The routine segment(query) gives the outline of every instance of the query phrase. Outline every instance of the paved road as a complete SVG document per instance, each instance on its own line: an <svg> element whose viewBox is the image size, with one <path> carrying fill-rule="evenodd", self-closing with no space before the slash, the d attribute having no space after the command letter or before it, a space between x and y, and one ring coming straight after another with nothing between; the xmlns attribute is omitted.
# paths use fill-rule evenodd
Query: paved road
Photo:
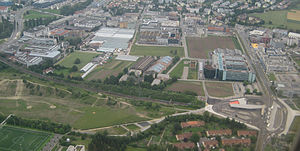
<svg viewBox="0 0 300 151"><path fill-rule="evenodd" d="M238 38L238 40L244 44L245 48L245 49L242 47L244 51L246 54L246 58L249 63L253 68L256 73L257 80L259 84L259 85L264 91L264 99L263 99L266 106L266 107L270 107L273 105L273 101L274 101L280 106L280 110L278 110L278 112L282 112L282 115L283 119L277 119L279 118L274 119L277 120L282 121L280 126L275 130L271 132L266 129L268 127L264 124L262 124L260 128L261 130L258 137L257 145L256 150L263 150L266 144L269 140L271 136L272 135L281 133L284 130L287 116L288 112L287 108L282 102L278 100L276 96L273 92L270 87L270 84L268 79L264 72L264 70L259 62L255 60L257 60L257 59L255 54L250 47L250 43L248 39L248 34L244 31L246 30L241 30L237 29L237 33L236 34ZM267 119L265 114L263 118L263 119Z"/></svg>

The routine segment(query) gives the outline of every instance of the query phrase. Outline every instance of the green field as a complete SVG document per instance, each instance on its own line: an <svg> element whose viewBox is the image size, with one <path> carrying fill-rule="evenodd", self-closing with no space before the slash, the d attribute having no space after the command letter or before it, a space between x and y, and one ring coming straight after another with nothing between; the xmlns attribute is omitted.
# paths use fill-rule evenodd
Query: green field
<svg viewBox="0 0 300 151"><path fill-rule="evenodd" d="M192 69L191 67L189 68L188 79L198 79L198 64L197 62L196 68Z"/></svg>
<svg viewBox="0 0 300 151"><path fill-rule="evenodd" d="M70 68L74 65L75 65L80 69L88 63L95 57L99 54L93 53L80 52L76 51L78 52L74 52L69 55L62 60L59 64L65 67ZM78 57L80 60L80 64L74 64L74 62Z"/></svg>
<svg viewBox="0 0 300 151"><path fill-rule="evenodd" d="M126 123L130 122L134 122L138 121L147 120L147 118L143 118L136 115L136 111L134 109L130 108L119 110L121 109L116 108L116 109L103 106L102 107L98 106L100 107L88 107L81 109L86 112L84 114L80 119L75 122L74 127L76 128L87 129L100 127L104 127L113 125Z"/></svg>
<svg viewBox="0 0 300 151"><path fill-rule="evenodd" d="M262 26L269 28L285 28L293 30L300 30L300 23L295 22L287 19L287 14L288 10L282 10L280 11L270 11L263 13L254 13L249 15L249 16L253 16L258 17L264 20L265 22L266 23Z"/></svg>
<svg viewBox="0 0 300 151"><path fill-rule="evenodd" d="M276 81L276 78L274 73L269 73L268 76L269 80L272 81Z"/></svg>
<svg viewBox="0 0 300 151"><path fill-rule="evenodd" d="M184 64L184 61L189 61L185 59L181 61L170 73L170 77L174 77L181 78L183 72L183 68L186 66L190 66L188 64Z"/></svg>
<svg viewBox="0 0 300 151"><path fill-rule="evenodd" d="M34 19L45 18L49 18L56 17L54 15L46 14L41 13L33 10L29 10L27 15L27 13L24 14L24 19Z"/></svg>
<svg viewBox="0 0 300 151"><path fill-rule="evenodd" d="M297 133L298 130L299 132L300 126L300 116L295 116L294 120L293 121L291 127L290 125L289 133Z"/></svg>
<svg viewBox="0 0 300 151"><path fill-rule="evenodd" d="M44 145L49 141L52 135L48 133L26 129L8 126L3 126L5 127L0 128L0 150L3 151L37 151L41 150Z"/></svg>
<svg viewBox="0 0 300 151"><path fill-rule="evenodd" d="M128 68L129 67L134 63L129 61L109 60L108 63L101 66L96 67L86 78L86 79L91 80L104 79L112 75L116 76L120 73L123 72L124 68Z"/></svg>
<svg viewBox="0 0 300 151"><path fill-rule="evenodd" d="M139 127L133 124L129 124L131 125L127 125L126 128L128 128L130 130L135 131L141 129Z"/></svg>
<svg viewBox="0 0 300 151"><path fill-rule="evenodd" d="M178 56L183 57L184 55L184 51L183 47L179 47L165 46L145 46L133 45L130 52L130 55L145 56Z"/></svg>
<svg viewBox="0 0 300 151"><path fill-rule="evenodd" d="M60 14L60 10L56 9L42 9L42 11L51 13L56 14Z"/></svg>

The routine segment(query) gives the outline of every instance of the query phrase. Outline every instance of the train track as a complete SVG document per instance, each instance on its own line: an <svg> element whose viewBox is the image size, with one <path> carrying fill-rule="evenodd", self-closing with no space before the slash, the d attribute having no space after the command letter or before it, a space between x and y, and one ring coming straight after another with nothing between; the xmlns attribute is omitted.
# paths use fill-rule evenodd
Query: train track
<svg viewBox="0 0 300 151"><path fill-rule="evenodd" d="M144 97L133 96L115 92L107 91L99 89L97 89L87 85L88 84L80 84L69 82L65 80L55 77L45 75L34 72L27 69L22 66L17 65L12 62L8 61L6 58L2 57L0 57L0 62L1 62L17 70L18 71L28 74L34 77L46 80L56 82L54 83L59 83L67 86L76 87L83 89L87 91L98 93L101 93L114 96L116 97L120 97L124 98L137 100L146 101L163 104L170 105L181 105L185 106L189 105L188 103L174 102L167 101L165 100L161 100Z"/></svg>

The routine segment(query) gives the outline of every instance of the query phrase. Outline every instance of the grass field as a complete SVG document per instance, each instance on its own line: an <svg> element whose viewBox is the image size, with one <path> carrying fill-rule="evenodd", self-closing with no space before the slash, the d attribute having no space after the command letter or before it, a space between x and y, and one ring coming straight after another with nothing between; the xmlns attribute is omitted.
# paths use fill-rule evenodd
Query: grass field
<svg viewBox="0 0 300 151"><path fill-rule="evenodd" d="M42 149L42 147L48 142L51 137L53 135L45 132L35 131L27 129L20 128L8 126L3 126L5 127L0 128L0 150L3 151L38 151Z"/></svg>
<svg viewBox="0 0 300 151"><path fill-rule="evenodd" d="M80 69L88 63L95 57L99 54L93 53L79 52L77 51L72 53L62 60L59 64L68 68L70 68L74 65L78 66L78 69ZM80 60L80 64L74 64L74 63L77 58L81 59Z"/></svg>
<svg viewBox="0 0 300 151"><path fill-rule="evenodd" d="M147 118L143 118L136 115L136 113L135 109L131 108L125 108L121 110L122 109L116 108L111 108L103 106L102 107L98 106L100 107L88 107L81 109L86 112L84 114L80 119L75 122L74 127L76 128L87 129L91 128L102 127L129 122L134 122L138 121L147 120Z"/></svg>
<svg viewBox="0 0 300 151"><path fill-rule="evenodd" d="M166 90L169 90L179 92L191 91L196 93L200 96L204 96L205 95L204 93L203 86L201 82L191 82L183 81L179 81L175 83L174 83L166 88Z"/></svg>
<svg viewBox="0 0 300 151"><path fill-rule="evenodd" d="M105 64L106 65L96 67L87 77L88 80L93 80L102 79L102 80L112 75L116 76L121 72L123 72L123 69L129 67L133 64L133 62L127 61L112 60Z"/></svg>
<svg viewBox="0 0 300 151"><path fill-rule="evenodd" d="M254 13L249 15L251 16L255 16L260 18L264 20L265 22L264 27L273 28L285 28L295 30L300 30L300 22L296 22L291 19L288 19L287 16L288 12L289 14L289 10L282 10L280 11L270 11L263 13Z"/></svg>
<svg viewBox="0 0 300 151"><path fill-rule="evenodd" d="M269 75L268 73L268 77L270 81L276 81L276 78L274 73L270 73Z"/></svg>
<svg viewBox="0 0 300 151"><path fill-rule="evenodd" d="M42 11L51 13L56 14L60 14L60 10L58 9L42 9Z"/></svg>
<svg viewBox="0 0 300 151"><path fill-rule="evenodd" d="M293 121L291 126L289 130L289 133L297 133L298 130L299 132L300 126L300 116L296 116Z"/></svg>
<svg viewBox="0 0 300 151"><path fill-rule="evenodd" d="M92 59L98 55L99 54L94 53L80 52L77 51L70 54L58 63L58 64L67 68L68 69L63 69L53 71L58 75L63 74L66 78L69 74L72 77L80 77L83 73L79 71L79 70L92 60ZM73 65L77 66L78 70L77 72L70 72L70 67L71 69ZM77 58L81 59L79 64L76 64L74 63Z"/></svg>
<svg viewBox="0 0 300 151"><path fill-rule="evenodd" d="M179 47L165 46L145 46L133 45L130 52L130 55L145 56L178 56L183 57L184 55L184 51L183 47Z"/></svg>
<svg viewBox="0 0 300 151"><path fill-rule="evenodd" d="M25 21L27 19L34 19L45 18L49 18L56 17L54 15L46 14L41 13L33 10L29 10L27 15L27 13L25 13L24 17Z"/></svg>
<svg viewBox="0 0 300 151"><path fill-rule="evenodd" d="M223 37L213 36L209 36L205 38L197 37L188 37L186 38L189 54L190 57L197 58L205 59L209 58L209 53L213 51L214 49L219 48L226 48L233 49L235 48L235 44L232 39L231 37Z"/></svg>
<svg viewBox="0 0 300 151"><path fill-rule="evenodd" d="M232 85L231 83L214 82L205 82L205 85L209 95L215 97L225 97L232 96L234 95Z"/></svg>
<svg viewBox="0 0 300 151"><path fill-rule="evenodd" d="M188 74L188 79L198 79L198 64L197 62L196 68L191 68L190 66Z"/></svg>
<svg viewBox="0 0 300 151"><path fill-rule="evenodd" d="M127 125L126 128L128 128L130 130L135 131L141 129L139 127L133 124L129 124L131 125Z"/></svg>
<svg viewBox="0 0 300 151"><path fill-rule="evenodd" d="M148 114L148 111L142 110L138 110L133 106L124 105L120 103L113 105L106 105L105 99L97 95L87 95L87 92L81 91L80 93L86 95L83 97L75 96L69 93L62 91L59 87L57 87L58 91L54 88L40 85L39 88L35 85L31 88L26 88L25 84L18 82L17 86L14 86L15 90L10 90L14 92L14 93L4 96L0 96L0 114L6 115L10 114L29 119L37 119L51 121L60 123L69 124L73 127L81 129L100 127L136 121L142 121L146 119L142 114ZM20 89L20 96L15 96L16 89ZM1 89L0 94L5 92L7 89ZM0 81L0 88L5 81L4 80ZM62 92L66 93L62 97L58 95L62 93ZM73 94L78 94L78 91L73 90ZM10 81L11 84L15 82ZM5 86L11 87L6 84Z"/></svg>
<svg viewBox="0 0 300 151"><path fill-rule="evenodd" d="M186 66L190 66L187 64L183 64L185 63L183 62L188 60L184 59L170 72L170 77L174 77L181 78L183 72L183 68Z"/></svg>

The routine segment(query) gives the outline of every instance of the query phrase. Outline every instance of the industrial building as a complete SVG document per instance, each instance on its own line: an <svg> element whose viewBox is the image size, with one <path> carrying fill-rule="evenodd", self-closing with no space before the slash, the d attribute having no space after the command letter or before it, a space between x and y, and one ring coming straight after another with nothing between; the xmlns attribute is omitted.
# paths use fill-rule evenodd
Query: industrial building
<svg viewBox="0 0 300 151"><path fill-rule="evenodd" d="M156 64L155 64L151 67L147 70L149 71L153 71L157 73L160 73L166 69L172 62L172 57L168 56L164 56L166 57L163 57L156 62Z"/></svg>
<svg viewBox="0 0 300 151"><path fill-rule="evenodd" d="M215 49L211 56L212 58L212 63L204 66L204 74L206 78L214 79L218 79L222 81L242 81L255 82L256 77L255 74L250 69L246 60L242 54L240 50L235 49L235 50L216 48L218 49Z"/></svg>
<svg viewBox="0 0 300 151"><path fill-rule="evenodd" d="M143 72L147 70L153 63L155 60L152 56L149 56L145 57L139 60L136 64L131 67L131 69L143 71Z"/></svg>
<svg viewBox="0 0 300 151"><path fill-rule="evenodd" d="M104 27L106 28L102 28L96 32L95 36L92 41L97 41L102 43L102 44L97 50L97 51L104 52L113 52L117 49L120 49L127 50L129 41L133 36L135 31L134 29L130 29L112 28L108 28Z"/></svg>

